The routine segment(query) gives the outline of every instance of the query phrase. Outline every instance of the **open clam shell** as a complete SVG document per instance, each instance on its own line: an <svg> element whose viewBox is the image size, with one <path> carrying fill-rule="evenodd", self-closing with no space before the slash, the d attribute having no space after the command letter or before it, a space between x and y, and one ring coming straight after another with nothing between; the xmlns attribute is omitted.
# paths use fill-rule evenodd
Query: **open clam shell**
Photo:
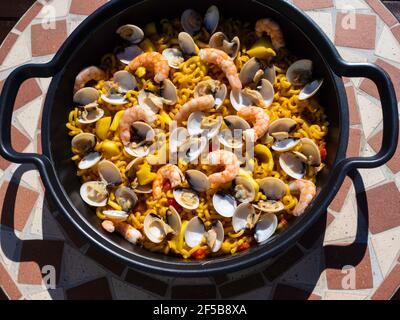
<svg viewBox="0 0 400 320"><path fill-rule="evenodd" d="M263 201L265 200L260 200L258 203L253 205L256 209L266 213L278 213L284 210L284 204L280 201L273 200L269 200Z"/></svg>
<svg viewBox="0 0 400 320"><path fill-rule="evenodd" d="M202 26L203 20L201 15L196 11L192 9L187 9L182 13L181 18L181 24L183 28L188 34L193 35L199 32Z"/></svg>
<svg viewBox="0 0 400 320"><path fill-rule="evenodd" d="M80 194L82 198L85 202L91 206L96 207L102 207L106 205L108 200L108 198L107 183L106 183L102 181L90 181L81 185L80 192Z"/></svg>
<svg viewBox="0 0 400 320"><path fill-rule="evenodd" d="M179 69L180 64L185 61L182 53L181 50L180 50L176 48L167 48L163 50L162 54L167 60L170 67L175 69Z"/></svg>
<svg viewBox="0 0 400 320"><path fill-rule="evenodd" d="M129 216L125 211L111 210L106 210L101 213L108 219L114 222L121 222L126 221Z"/></svg>
<svg viewBox="0 0 400 320"><path fill-rule="evenodd" d="M212 200L215 211L222 216L228 218L232 217L234 213L237 206L237 204L236 199L231 195L226 193L220 192L216 192L218 193L215 193Z"/></svg>
<svg viewBox="0 0 400 320"><path fill-rule="evenodd" d="M288 68L286 75L287 80L292 84L296 86L303 86L310 82L312 75L313 64L311 60L306 59L302 59L295 62Z"/></svg>
<svg viewBox="0 0 400 320"><path fill-rule="evenodd" d="M78 119L77 119L79 123L84 124L89 124L97 122L100 119L104 116L104 109L100 108L97 102L93 102L82 107L82 109L79 114Z"/></svg>
<svg viewBox="0 0 400 320"><path fill-rule="evenodd" d="M204 239L204 235L206 230L203 222L200 218L196 216L189 221L186 227L184 236L185 240L185 242L189 247L193 248L201 244Z"/></svg>
<svg viewBox="0 0 400 320"><path fill-rule="evenodd" d="M194 40L190 34L186 32L180 32L178 36L178 42L181 49L184 54L189 56L193 56L197 54L199 50Z"/></svg>
<svg viewBox="0 0 400 320"><path fill-rule="evenodd" d="M118 84L118 89L119 93L123 93L123 94L131 90L133 90L137 88L137 81L135 77L129 72L125 70L121 70L114 73L113 78L114 83Z"/></svg>
<svg viewBox="0 0 400 320"><path fill-rule="evenodd" d="M210 95L214 97L215 104L214 102L214 107L216 110L221 107L227 95L227 86L224 84L217 80L209 79L211 80L207 80L199 82L196 86L194 92L194 97L197 98L201 96Z"/></svg>
<svg viewBox="0 0 400 320"><path fill-rule="evenodd" d="M122 208L123 211L128 212L134 208L137 203L138 199L138 198L135 192L131 188L125 187L120 187L115 191L115 195L116 201Z"/></svg>
<svg viewBox="0 0 400 320"><path fill-rule="evenodd" d="M124 64L128 66L129 62L144 52L143 51L139 46L136 45L132 45L127 47L121 48L116 52L116 56L119 61Z"/></svg>
<svg viewBox="0 0 400 320"><path fill-rule="evenodd" d="M257 223L255 229L254 235L254 239L259 243L265 242L267 240L274 234L277 228L278 224L278 220L275 214L269 213L265 213L260 219Z"/></svg>
<svg viewBox="0 0 400 320"><path fill-rule="evenodd" d="M128 24L120 26L117 30L116 33L120 35L120 37L129 42L133 44L135 44L139 43L143 40L144 36L144 34L143 30L139 27L135 25L129 24Z"/></svg>
<svg viewBox="0 0 400 320"><path fill-rule="evenodd" d="M213 34L217 28L219 23L220 17L219 11L217 6L213 5L209 7L205 15L204 20L204 26L207 31L209 34Z"/></svg>
<svg viewBox="0 0 400 320"><path fill-rule="evenodd" d="M265 108L269 107L273 103L275 93L273 85L269 81L265 79L261 79L261 85L257 87L257 90L253 90L249 88L245 88L240 91L231 91L230 96L230 100L232 105L235 110L239 111L243 108L253 105Z"/></svg>
<svg viewBox="0 0 400 320"><path fill-rule="evenodd" d="M205 234L205 237L207 244L210 248L212 252L218 252L222 246L222 245L224 238L224 229L222 223L218 220L214 220L211 227Z"/></svg>
<svg viewBox="0 0 400 320"><path fill-rule="evenodd" d="M174 189L173 194L176 201L179 205L186 209L192 210L197 209L200 203L200 200L198 194L193 190L185 188L176 188L178 189Z"/></svg>
<svg viewBox="0 0 400 320"><path fill-rule="evenodd" d="M238 176L234 179L233 184L233 194L236 200L243 203L247 203L252 202L255 198L256 194L256 190L253 184L244 176Z"/></svg>
<svg viewBox="0 0 400 320"><path fill-rule="evenodd" d="M300 139L296 138L285 138L287 139L278 140L274 142L271 148L275 151L281 152L285 152L290 150L297 146L300 142Z"/></svg>
<svg viewBox="0 0 400 320"><path fill-rule="evenodd" d="M298 97L299 100L305 100L310 98L316 94L321 87L323 83L323 79L316 79L318 80L314 80L307 84L305 86L300 92L299 96Z"/></svg>
<svg viewBox="0 0 400 320"><path fill-rule="evenodd" d="M276 120L271 123L268 130L269 134L271 134L277 132L288 132L288 133L294 130L297 126L297 122L294 120L290 118L281 118Z"/></svg>
<svg viewBox="0 0 400 320"><path fill-rule="evenodd" d="M321 156L319 148L316 143L312 140L308 138L302 138L300 139L301 145L299 152L303 154L306 158L307 159L306 163L312 166L317 167L321 164Z"/></svg>
<svg viewBox="0 0 400 320"><path fill-rule="evenodd" d="M99 162L97 167L98 169L98 173L102 181L103 181L109 185L119 185L122 181L122 177L119 169L113 162L106 160L101 160L103 161Z"/></svg>
<svg viewBox="0 0 400 320"><path fill-rule="evenodd" d="M136 158L130 162L126 167L125 171L126 175L131 182L132 180L131 186L134 192L140 194L144 194L151 193L152 191L152 184L150 183L146 185L139 185L138 181L136 177L136 173L138 169L138 166L142 164L145 160L145 158Z"/></svg>
<svg viewBox="0 0 400 320"><path fill-rule="evenodd" d="M169 207L166 213L166 220L167 224L171 227L175 235L179 235L182 225L181 218L179 214L174 207L170 206Z"/></svg>
<svg viewBox="0 0 400 320"><path fill-rule="evenodd" d="M306 165L296 154L289 152L280 155L279 159L279 163L283 171L291 177L295 179L301 179L305 176L306 172Z"/></svg>
<svg viewBox="0 0 400 320"><path fill-rule="evenodd" d="M245 86L251 83L253 83L257 73L259 70L263 70L263 66L260 60L254 57L250 59L243 65L243 66L240 72L239 77L241 81L243 86Z"/></svg>
<svg viewBox="0 0 400 320"><path fill-rule="evenodd" d="M203 172L196 170L190 169L192 170L188 170L185 172L187 181L192 189L198 192L204 192L208 190L210 185L208 178Z"/></svg>
<svg viewBox="0 0 400 320"><path fill-rule="evenodd" d="M89 153L82 158L78 164L78 168L82 170L85 170L90 168L97 164L101 159L102 158L102 154L99 152L95 151Z"/></svg>
<svg viewBox="0 0 400 320"><path fill-rule="evenodd" d="M241 203L236 209L234 214L232 218L232 225L235 232L238 232L242 230L250 230L254 228L258 220L259 220L260 214L259 212L257 213L254 207L249 203Z"/></svg>
<svg viewBox="0 0 400 320"><path fill-rule="evenodd" d="M131 129L133 133L132 136L133 140L129 145L125 147L127 153L134 157L145 157L149 152L149 144L153 141L155 136L155 132L153 128L145 122L138 121L131 124Z"/></svg>
<svg viewBox="0 0 400 320"><path fill-rule="evenodd" d="M190 135L187 129L182 127L177 127L172 131L170 135L169 144L170 152L174 153L178 151L180 146L182 146L189 137Z"/></svg>
<svg viewBox="0 0 400 320"><path fill-rule="evenodd" d="M208 141L206 137L202 136L203 137L191 137L178 147L179 157L183 159L184 161L188 162L192 162L198 159L203 152L207 147L208 145Z"/></svg>
<svg viewBox="0 0 400 320"><path fill-rule="evenodd" d="M73 137L72 141L71 142L71 147L76 150L80 153L82 154L86 154L91 151L95 147L96 143L97 140L95 135L90 133L80 133Z"/></svg>
<svg viewBox="0 0 400 320"><path fill-rule="evenodd" d="M229 148L235 149L243 147L243 132L251 128L250 124L247 121L240 117L235 115L231 115L223 118L225 123L228 128L221 131L218 135L218 139L220 143Z"/></svg>
<svg viewBox="0 0 400 320"><path fill-rule="evenodd" d="M79 105L80 106L85 106L93 102L96 102L100 96L98 90L92 87L84 87L76 92L73 97L73 101Z"/></svg>
<svg viewBox="0 0 400 320"><path fill-rule="evenodd" d="M144 220L143 227L144 233L149 240L154 243L161 243L165 238L168 234L173 232L172 228L161 219L160 217L156 215L151 213L146 216Z"/></svg>
<svg viewBox="0 0 400 320"><path fill-rule="evenodd" d="M201 111L197 111L190 114L187 123L187 127L188 131L191 136L196 136L203 135L207 137L207 139L211 139L218 134L220 128L222 124L222 117L220 116L214 118L207 116Z"/></svg>
<svg viewBox="0 0 400 320"><path fill-rule="evenodd" d="M174 104L176 103L178 98L177 89L176 87L171 80L167 79L164 79L162 83L161 90L160 92L163 99L165 99L164 102L164 103L173 105Z"/></svg>
<svg viewBox="0 0 400 320"><path fill-rule="evenodd" d="M283 181L278 178L272 177L267 177L260 180L259 183L260 188L265 196L267 196L267 199L272 200L278 200L282 198L285 194L287 189L286 185Z"/></svg>
<svg viewBox="0 0 400 320"><path fill-rule="evenodd" d="M235 59L240 49L240 40L238 37L234 37L230 42L228 38L223 32L215 32L211 37L209 43L210 48L215 48L221 50L225 52L233 59Z"/></svg>

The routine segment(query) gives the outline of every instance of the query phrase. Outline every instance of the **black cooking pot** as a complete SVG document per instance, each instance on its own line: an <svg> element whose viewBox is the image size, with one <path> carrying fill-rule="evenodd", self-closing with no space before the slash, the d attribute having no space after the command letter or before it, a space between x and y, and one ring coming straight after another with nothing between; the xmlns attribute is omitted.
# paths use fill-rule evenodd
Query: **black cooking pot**
<svg viewBox="0 0 400 320"><path fill-rule="evenodd" d="M119 0L109 2L86 19L63 44L51 62L44 64L29 64L18 68L6 79L1 97L0 120L0 153L4 158L17 163L34 163L38 168L46 188L60 211L76 227L76 231L83 234L100 248L132 267L147 271L177 276L207 276L218 273L224 273L247 267L272 257L295 244L296 240L309 229L319 216L323 214L340 187L347 172L355 168L371 168L380 166L391 158L397 145L398 127L397 103L392 83L385 72L373 64L349 64L341 59L334 46L315 23L302 12L284 1L261 0L257 1L221 0L184 1L176 0L163 1L155 0L140 1L134 0L126 1ZM276 20L283 29L289 49L300 58L313 59L315 72L326 80L319 94L320 102L325 108L330 124L327 146L328 155L326 167L318 178L318 195L303 216L295 220L287 229L271 238L269 242L256 246L235 256L225 256L202 261L184 261L179 258L150 252L138 246L133 246L118 236L104 232L93 209L84 204L79 194L80 180L76 175L76 167L71 160L70 141L65 124L72 105L72 95L75 76L84 67L99 63L101 56L121 43L114 31L121 25L128 23L140 25L167 17L177 17L189 6L203 13L212 4L216 4L225 18L230 16L253 22L259 18L270 17ZM360 157L345 159L345 153L348 141L349 123L347 100L341 77L365 77L374 81L378 88L382 103L384 131L382 147L376 156L365 158ZM53 77L44 106L42 124L42 137L43 155L17 152L12 148L10 140L10 127L13 107L18 89L23 81L32 77Z"/></svg>

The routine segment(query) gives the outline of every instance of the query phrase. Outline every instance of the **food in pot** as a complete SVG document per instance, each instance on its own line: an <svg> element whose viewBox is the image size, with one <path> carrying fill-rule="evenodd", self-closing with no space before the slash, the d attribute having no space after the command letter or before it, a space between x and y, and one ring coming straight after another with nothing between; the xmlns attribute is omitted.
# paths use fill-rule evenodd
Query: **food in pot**
<svg viewBox="0 0 400 320"><path fill-rule="evenodd" d="M71 138L72 160L76 163L78 176L83 180L80 194L83 200L94 209L106 232L117 233L133 244L143 246L149 250L195 259L202 259L224 254L234 254L270 240L275 234L284 230L290 221L305 213L316 195L316 176L323 168L326 157L325 138L329 129L326 116L316 97L317 92L323 85L323 79L314 76L313 61L305 59L298 60L285 48L285 37L277 23L268 17L252 23L223 18L215 5L202 14L191 9L184 11L181 17L171 20L166 19L141 27L131 24L120 26L116 32L121 37L121 45L102 59L98 66L88 66L77 75L74 85L73 108L70 113L67 125Z"/></svg>

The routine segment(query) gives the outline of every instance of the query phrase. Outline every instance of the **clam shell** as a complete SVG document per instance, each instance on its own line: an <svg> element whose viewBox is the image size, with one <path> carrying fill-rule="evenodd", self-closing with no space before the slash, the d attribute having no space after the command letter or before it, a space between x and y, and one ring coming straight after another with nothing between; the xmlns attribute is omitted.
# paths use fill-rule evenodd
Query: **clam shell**
<svg viewBox="0 0 400 320"><path fill-rule="evenodd" d="M217 220L212 223L212 225L211 229L206 232L205 235L206 240L208 245L211 249L212 252L218 252L222 246L222 245L224 238L224 229L222 223L218 220Z"/></svg>
<svg viewBox="0 0 400 320"><path fill-rule="evenodd" d="M106 205L108 200L107 184L105 182L101 181L90 181L81 185L80 192L80 194L83 200L89 205L95 207L102 207ZM98 194L96 190L100 191ZM98 198L95 197L97 196Z"/></svg>
<svg viewBox="0 0 400 320"><path fill-rule="evenodd" d="M217 6L213 5L209 7L205 15L204 20L204 25L206 29L209 34L213 34L217 28L219 23L220 16L219 11Z"/></svg>
<svg viewBox="0 0 400 320"><path fill-rule="evenodd" d="M208 190L210 185L208 178L203 172L196 170L190 169L192 170L188 170L185 172L187 181L192 189L198 192L204 192Z"/></svg>
<svg viewBox="0 0 400 320"><path fill-rule="evenodd" d="M122 207L123 211L128 212L134 208L138 200L138 198L135 192L131 188L125 187L121 187L116 190L115 194L116 202Z"/></svg>
<svg viewBox="0 0 400 320"><path fill-rule="evenodd" d="M168 63L171 68L178 69L181 63L184 62L184 58L182 53L179 49L175 48L167 48L163 50L162 54L168 61Z"/></svg>
<svg viewBox="0 0 400 320"><path fill-rule="evenodd" d="M281 118L276 120L271 123L268 130L269 134L271 134L277 132L289 132L293 131L296 127L297 126L297 122L294 120L290 118Z"/></svg>
<svg viewBox="0 0 400 320"><path fill-rule="evenodd" d="M120 62L126 65L128 65L130 61L137 57L138 56L143 53L143 51L139 46L135 45L132 45L127 47L119 49L116 53L116 56Z"/></svg>
<svg viewBox="0 0 400 320"><path fill-rule="evenodd" d="M166 233L165 224L163 220L158 216L154 214L149 214L145 217L144 221L143 226L144 233L149 240L154 243L158 243L162 242L165 238L167 234Z"/></svg>
<svg viewBox="0 0 400 320"><path fill-rule="evenodd" d="M90 133L81 133L75 136L74 136L71 142L71 147L77 150L82 154L86 154L87 153L95 147L96 143L97 140L95 135Z"/></svg>
<svg viewBox="0 0 400 320"><path fill-rule="evenodd" d="M245 86L253 82L257 72L263 69L262 63L256 58L254 57L250 59L243 65L239 75L239 77L241 81L243 86Z"/></svg>
<svg viewBox="0 0 400 320"><path fill-rule="evenodd" d="M122 179L121 174L119 169L115 164L110 161L106 160L102 160L102 161L98 163L98 172L100 177L102 181L106 182L109 185L119 185L122 181Z"/></svg>
<svg viewBox="0 0 400 320"><path fill-rule="evenodd" d="M97 102L94 102L84 106L77 119L79 123L84 124L89 124L97 122L98 120L102 118L104 114L104 110L98 106Z"/></svg>
<svg viewBox="0 0 400 320"><path fill-rule="evenodd" d="M207 139L211 139L218 134L220 128L222 123L222 117L218 116L216 119L212 119L212 123L207 127L203 128L204 124L203 123L209 119L202 111L198 111L190 114L187 123L187 127L188 131L191 136L197 136L202 135L206 133L205 135Z"/></svg>
<svg viewBox="0 0 400 320"><path fill-rule="evenodd" d="M201 96L208 95L212 95L214 98L215 104L214 102L214 107L216 110L220 107L221 107L227 95L227 86L219 81L217 80L209 79L211 80L207 80L199 82L196 86L194 92L194 98L197 98Z"/></svg>
<svg viewBox="0 0 400 320"><path fill-rule="evenodd" d="M253 205L256 209L262 212L271 213L278 213L284 210L284 204L280 201L272 200L269 200L265 201L260 201L256 204Z"/></svg>
<svg viewBox="0 0 400 320"><path fill-rule="evenodd" d="M254 206L249 203L241 203L236 209L234 214L232 218L232 225L235 232L239 232L239 231L248 229L249 230L253 229L260 216L260 214L255 212L257 211L252 207Z"/></svg>
<svg viewBox="0 0 400 320"><path fill-rule="evenodd" d="M131 124L131 129L133 132L133 137L134 141L129 145L125 147L126 152L132 156L137 157L145 157L149 152L150 148L145 143L153 141L155 136L155 132L153 128L145 122L138 121Z"/></svg>
<svg viewBox="0 0 400 320"><path fill-rule="evenodd" d="M113 76L113 81L118 84L119 89L118 89L120 93L125 93L131 90L133 90L137 88L137 83L136 79L130 72L123 70L119 71L117 71Z"/></svg>
<svg viewBox="0 0 400 320"><path fill-rule="evenodd" d="M246 203L252 202L255 198L256 194L256 191L254 186L246 177L242 176L238 176L234 179L233 188L233 194L234 196L239 202Z"/></svg>
<svg viewBox="0 0 400 320"><path fill-rule="evenodd" d="M267 196L267 199L272 200L277 200L282 198L285 194L287 189L286 185L283 181L278 178L272 177L268 177L264 178L259 181L259 185L264 195Z"/></svg>
<svg viewBox="0 0 400 320"><path fill-rule="evenodd" d="M185 188L176 188L178 189L174 189L173 194L175 199L179 205L186 209L192 210L197 209L200 203L199 197L198 197L197 193L193 190Z"/></svg>
<svg viewBox="0 0 400 320"><path fill-rule="evenodd" d="M129 102L130 101L126 100L124 96L118 93L112 93L110 94L103 94L102 93L101 98L103 101L112 105L121 105L125 104Z"/></svg>
<svg viewBox="0 0 400 320"><path fill-rule="evenodd" d="M179 32L178 39L179 45L183 53L187 55L192 56L197 55L197 53L199 50L193 39L190 34L185 32L181 32L180 34Z"/></svg>
<svg viewBox="0 0 400 320"><path fill-rule="evenodd" d="M314 141L308 138L302 138L300 139L301 145L300 149L299 151L305 156L307 160L306 162L310 165L316 167L318 167L321 163L321 156L319 148Z"/></svg>
<svg viewBox="0 0 400 320"><path fill-rule="evenodd" d="M214 48L221 50L225 52L233 59L235 59L240 49L240 40L238 37L234 37L230 42L226 35L222 32L217 32L212 35L209 42L209 47Z"/></svg>
<svg viewBox="0 0 400 320"><path fill-rule="evenodd" d="M255 229L254 238L258 243L260 243L264 242L270 238L275 232L278 225L278 220L276 216L276 215L267 213L263 215L256 225Z"/></svg>
<svg viewBox="0 0 400 320"><path fill-rule="evenodd" d="M198 217L196 216L189 221L186 227L184 236L185 240L185 242L188 246L192 248L197 246L200 245L204 238L205 228L203 221Z"/></svg>
<svg viewBox="0 0 400 320"><path fill-rule="evenodd" d="M301 60L299 60L293 63L288 69L286 75L287 80L293 85L298 86L303 86L310 82L312 75L313 64L311 60L305 59Z"/></svg>
<svg viewBox="0 0 400 320"><path fill-rule="evenodd" d="M233 196L226 193L220 192L216 192L218 193L215 193L212 200L215 211L222 216L228 218L232 217L234 213L237 206L236 200Z"/></svg>
<svg viewBox="0 0 400 320"><path fill-rule="evenodd" d="M170 206L167 211L166 214L166 220L167 224L171 227L174 232L175 235L179 235L180 233L182 224L180 215L179 214L174 207Z"/></svg>
<svg viewBox="0 0 400 320"><path fill-rule="evenodd" d="M194 10L192 9L187 9L182 13L181 18L181 24L183 28L188 34L193 35L200 31L202 24L203 20L200 14Z"/></svg>
<svg viewBox="0 0 400 320"><path fill-rule="evenodd" d="M121 222L126 221L129 216L125 211L111 210L106 210L101 213L108 219L114 222Z"/></svg>
<svg viewBox="0 0 400 320"><path fill-rule="evenodd" d="M318 79L309 83L301 90L299 95L298 98L300 100L305 100L310 98L316 94L321 87L323 83L323 79Z"/></svg>
<svg viewBox="0 0 400 320"><path fill-rule="evenodd" d="M171 80L167 79L164 79L162 83L161 92L161 96L170 102L168 103L172 105L176 103L178 98L177 91L176 87Z"/></svg>
<svg viewBox="0 0 400 320"><path fill-rule="evenodd" d="M102 158L102 154L96 151L94 152L89 153L85 156L84 156L78 164L78 168L82 170L88 169L92 167L98 163L101 159Z"/></svg>
<svg viewBox="0 0 400 320"><path fill-rule="evenodd" d="M84 87L76 92L73 97L73 101L80 106L84 106L97 101L100 96L98 90L92 87Z"/></svg>
<svg viewBox="0 0 400 320"><path fill-rule="evenodd" d="M306 170L306 166L304 162L299 159L299 157L292 153L288 152L289 153L284 153L280 155L279 159L279 163L283 171L291 177L295 179L301 179L305 176Z"/></svg>
<svg viewBox="0 0 400 320"><path fill-rule="evenodd" d="M292 149L300 143L300 139L294 138L288 138L286 139L275 141L271 148L275 151L282 152L288 151Z"/></svg>
<svg viewBox="0 0 400 320"><path fill-rule="evenodd" d="M191 137L178 147L179 157L183 159L184 161L189 162L193 162L198 159L203 152L207 147L208 145L208 141L206 137Z"/></svg>
<svg viewBox="0 0 400 320"><path fill-rule="evenodd" d="M126 24L126 25L121 26L117 29L116 33L120 35L121 37L122 38L128 41L133 44L135 44L139 43L143 40L144 36L144 34L143 30L139 27L135 25L130 24Z"/></svg>
<svg viewBox="0 0 400 320"><path fill-rule="evenodd" d="M171 132L169 142L169 147L171 152L177 152L180 146L188 139L190 135L187 129L182 127L177 127Z"/></svg>

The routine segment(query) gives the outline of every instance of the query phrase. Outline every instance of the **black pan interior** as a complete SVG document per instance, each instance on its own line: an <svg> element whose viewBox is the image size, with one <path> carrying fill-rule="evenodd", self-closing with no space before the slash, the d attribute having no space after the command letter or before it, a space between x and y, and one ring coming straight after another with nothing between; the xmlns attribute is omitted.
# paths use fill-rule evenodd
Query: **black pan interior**
<svg viewBox="0 0 400 320"><path fill-rule="evenodd" d="M86 38L65 63L65 67L57 78L57 84L52 83L52 88L56 90L53 101L47 101L47 106L51 108L49 119L43 121L49 121L49 132L44 133L50 144L50 156L54 164L60 182L68 198L75 208L94 229L113 242L135 254L148 257L155 260L167 262L180 262L179 258L152 253L139 247L131 245L117 236L104 233L101 228L93 209L84 204L79 195L80 179L75 175L76 169L70 158L70 141L65 124L68 118L68 114L72 107L72 95L74 79L77 73L86 66L99 64L102 55L113 50L114 47L121 43L115 31L121 24L132 23L141 26L152 21L159 21L164 17L178 17L188 5L187 1L170 0L166 1L148 0L137 5L133 5L115 16L111 16L97 28L88 33ZM247 21L254 22L259 18L272 17L279 23L284 32L289 49L299 58L307 58L313 60L315 72L326 80L319 94L320 103L324 106L329 118L330 126L327 149L328 149L327 167L319 176L318 185L319 189L324 188L328 180L330 169L335 161L340 135L340 129L341 125L339 96L334 76L315 46L310 42L300 29L285 17L256 2L239 0L223 1L211 1L207 0L191 2L189 6L203 13L212 4L216 4L219 8L222 15L226 17L232 16ZM291 232L291 226L281 234L276 236L268 245L272 245L286 232ZM223 257L214 260L227 260L231 257ZM294 223L302 223L300 219ZM257 250L254 248L248 251ZM195 264L199 262L190 262Z"/></svg>

